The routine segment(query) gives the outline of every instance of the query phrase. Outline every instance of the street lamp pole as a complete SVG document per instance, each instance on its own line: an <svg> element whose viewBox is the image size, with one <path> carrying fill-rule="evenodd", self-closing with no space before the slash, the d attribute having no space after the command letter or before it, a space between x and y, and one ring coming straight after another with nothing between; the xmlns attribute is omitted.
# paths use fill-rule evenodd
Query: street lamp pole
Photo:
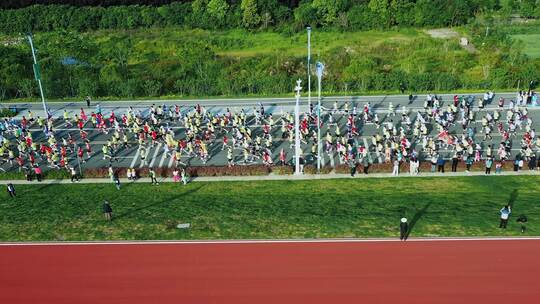
<svg viewBox="0 0 540 304"><path fill-rule="evenodd" d="M296 99L295 112L295 175L299 175L301 174L300 165L300 141L299 118L299 111L300 93L302 88L301 85L301 79L296 80L295 94Z"/></svg>
<svg viewBox="0 0 540 304"><path fill-rule="evenodd" d="M317 172L320 173L322 156L321 132L320 128L321 126L321 85L324 68L324 64L320 63L322 62L317 62L316 65L316 69L318 80L318 96L317 119Z"/></svg>
<svg viewBox="0 0 540 304"><path fill-rule="evenodd" d="M311 75L310 71L311 51L311 45L310 41L311 37L311 27L309 26L305 29L307 29L308 42L307 46L308 50L307 63L308 85L308 107L311 108Z"/></svg>
<svg viewBox="0 0 540 304"><path fill-rule="evenodd" d="M39 86L40 92L43 108L45 112L46 117L48 118L48 111L46 105L43 89L41 79L41 75L39 67L37 60L33 43L32 36L31 34L28 34L27 37L29 41L31 48L33 59L34 64L33 65L34 74L35 78L37 81Z"/></svg>

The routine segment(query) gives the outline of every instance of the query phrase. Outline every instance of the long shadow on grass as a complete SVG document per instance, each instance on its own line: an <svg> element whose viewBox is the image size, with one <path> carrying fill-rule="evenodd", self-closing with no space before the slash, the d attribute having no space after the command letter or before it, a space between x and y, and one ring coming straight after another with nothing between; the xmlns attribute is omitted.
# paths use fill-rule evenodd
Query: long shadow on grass
<svg viewBox="0 0 540 304"><path fill-rule="evenodd" d="M422 209L416 212L416 213L413 217L409 225L409 228L405 237L405 241L407 239L414 228L416 224L427 211L430 206L432 203L433 202L428 202Z"/></svg>
<svg viewBox="0 0 540 304"><path fill-rule="evenodd" d="M201 189L204 185L202 184L196 188L191 189L187 192L172 196L166 198L165 200L157 202L141 207L133 209L118 215L113 218L113 220L117 220L121 218L127 217L136 213L140 211L160 205L167 203L179 197L186 196L196 192Z"/></svg>
<svg viewBox="0 0 540 304"><path fill-rule="evenodd" d="M508 205L513 208L514 203L517 199L518 195L518 190L516 189L514 189L510 195L509 202L508 200Z"/></svg>

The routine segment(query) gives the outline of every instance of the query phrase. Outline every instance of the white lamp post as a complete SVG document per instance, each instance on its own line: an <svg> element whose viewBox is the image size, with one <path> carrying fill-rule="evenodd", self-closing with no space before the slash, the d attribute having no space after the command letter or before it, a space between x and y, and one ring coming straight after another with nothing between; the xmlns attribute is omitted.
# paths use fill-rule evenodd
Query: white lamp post
<svg viewBox="0 0 540 304"><path fill-rule="evenodd" d="M27 37L29 41L31 48L33 59L34 64L33 65L34 74L39 86L42 102L43 107L47 118L48 120L48 112L45 101L44 94L41 81L41 75L35 52L35 51L31 34L28 34Z"/></svg>
<svg viewBox="0 0 540 304"><path fill-rule="evenodd" d="M324 68L324 64L320 63L322 62L317 62L316 65L316 71L318 79L318 96L317 119L317 169L318 173L320 173L322 156L321 133L320 127L321 123L321 84Z"/></svg>
<svg viewBox="0 0 540 304"><path fill-rule="evenodd" d="M301 79L296 80L295 94L296 99L295 112L295 175L299 175L301 174L300 165L300 141L299 118L299 109L300 97L300 93L302 89L301 84Z"/></svg>
<svg viewBox="0 0 540 304"><path fill-rule="evenodd" d="M308 26L306 29L307 29L308 41L307 47L308 49L307 64L308 84L308 105L310 109L311 107L311 79L310 70L311 50L311 46L310 42L311 32L311 27Z"/></svg>

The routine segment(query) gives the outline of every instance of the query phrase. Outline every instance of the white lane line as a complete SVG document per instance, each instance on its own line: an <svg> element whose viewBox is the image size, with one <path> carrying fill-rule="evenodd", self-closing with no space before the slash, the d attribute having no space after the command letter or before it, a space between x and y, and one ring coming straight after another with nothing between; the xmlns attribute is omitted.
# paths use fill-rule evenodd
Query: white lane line
<svg viewBox="0 0 540 304"><path fill-rule="evenodd" d="M410 238L406 241L402 241L397 238L339 239L285 239L263 240L204 240L182 241L167 241L163 240L153 241L112 241L108 242L102 241L91 242L93 241L81 242L79 241L69 242L6 242L0 243L0 246L76 246L99 245L156 245L195 244L259 244L302 243L369 243L392 242L406 243L409 242L444 242L467 241L540 241L540 237L465 237L457 238L450 237L432 238Z"/></svg>
<svg viewBox="0 0 540 304"><path fill-rule="evenodd" d="M155 151L152 157L152 159L150 163L149 167L152 168L155 162L157 155L161 148L162 144L163 143L159 143L157 146Z"/></svg>
<svg viewBox="0 0 540 304"><path fill-rule="evenodd" d="M174 167L173 166L174 158L171 154L170 160L168 166L170 168Z"/></svg>
<svg viewBox="0 0 540 304"><path fill-rule="evenodd" d="M159 164L159 167L163 167L164 162L167 156L167 153L163 153Z"/></svg>
<svg viewBox="0 0 540 304"><path fill-rule="evenodd" d="M138 168L143 168L146 162L147 165L148 158L151 153L152 148L151 144L150 146L147 150L145 156L145 162L141 161L140 167ZM157 152L157 149L156 150Z"/></svg>
<svg viewBox="0 0 540 304"><path fill-rule="evenodd" d="M137 150L135 155L130 165L130 168L134 168L136 162L138 158L140 151L140 146Z"/></svg>

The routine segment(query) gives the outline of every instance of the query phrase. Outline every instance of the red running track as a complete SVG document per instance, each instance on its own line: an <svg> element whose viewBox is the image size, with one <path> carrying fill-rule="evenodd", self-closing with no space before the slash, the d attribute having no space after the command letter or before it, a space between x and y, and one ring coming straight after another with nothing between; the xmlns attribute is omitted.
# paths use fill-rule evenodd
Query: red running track
<svg viewBox="0 0 540 304"><path fill-rule="evenodd" d="M311 303L461 303L489 304L504 303L540 303L540 240L509 240L503 241L480 241L347 242L315 243L197 244L27 246L0 246L0 303L130 303L221 303Z"/></svg>

